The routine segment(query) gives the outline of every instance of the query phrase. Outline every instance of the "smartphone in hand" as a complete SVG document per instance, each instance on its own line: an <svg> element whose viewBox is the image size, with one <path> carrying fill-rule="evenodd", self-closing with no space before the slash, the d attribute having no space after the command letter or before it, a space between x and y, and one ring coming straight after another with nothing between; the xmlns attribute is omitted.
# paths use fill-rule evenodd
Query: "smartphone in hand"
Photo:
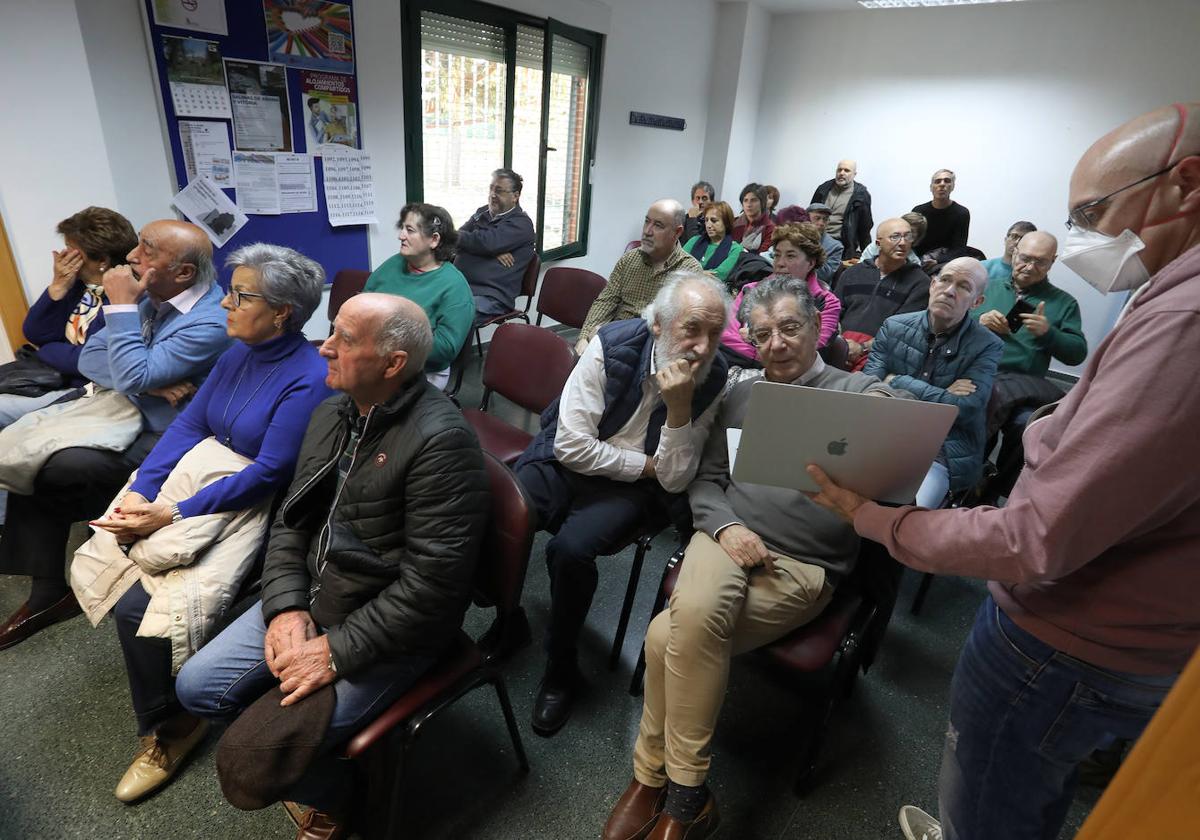
<svg viewBox="0 0 1200 840"><path fill-rule="evenodd" d="M1033 314L1037 309L1027 301L1019 298L1007 314L1006 318L1010 331L1015 333L1023 326L1023 322L1021 318L1021 314Z"/></svg>

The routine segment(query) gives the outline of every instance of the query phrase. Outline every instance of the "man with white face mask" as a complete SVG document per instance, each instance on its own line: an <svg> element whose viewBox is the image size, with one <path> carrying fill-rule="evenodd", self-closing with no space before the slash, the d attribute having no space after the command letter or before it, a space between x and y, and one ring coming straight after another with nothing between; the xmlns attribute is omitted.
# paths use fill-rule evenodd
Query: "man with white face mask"
<svg viewBox="0 0 1200 840"><path fill-rule="evenodd" d="M1200 473L1194 467L1200 460L1200 390L1194 387L1200 355L1200 103L1166 107L1136 118L1097 141L1085 154L1070 179L1070 224L1061 260L1102 292L1135 289L1121 320L1091 356L1080 380L1050 417L1030 423L1023 440L1027 465L1003 510L987 507L942 511L883 508L833 484L814 466L810 470L823 489L814 499L852 522L858 534L884 543L896 559L919 570L987 578L990 589L955 670L939 790L940 823L916 807L904 806L899 817L906 836L1018 840L1056 836L1072 798L1077 764L1092 751L1116 738L1136 739L1200 641Z"/></svg>

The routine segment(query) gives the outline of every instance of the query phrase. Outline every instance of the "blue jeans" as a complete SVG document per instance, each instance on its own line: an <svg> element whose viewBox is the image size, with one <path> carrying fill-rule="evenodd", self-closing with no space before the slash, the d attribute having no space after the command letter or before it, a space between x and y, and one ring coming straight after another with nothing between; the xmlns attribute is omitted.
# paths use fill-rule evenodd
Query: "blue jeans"
<svg viewBox="0 0 1200 840"><path fill-rule="evenodd" d="M404 692L435 662L435 656L408 656L380 663L334 682L335 707L319 754L287 797L323 811L338 811L348 798L352 776L347 762L339 758L336 750L381 713ZM179 702L194 715L219 721L229 722L278 682L266 665L264 654L265 627L259 600L182 666L174 689Z"/></svg>
<svg viewBox="0 0 1200 840"><path fill-rule="evenodd" d="M939 809L945 840L1052 840L1057 836L1072 801L1079 762L1115 738L1136 740L1161 703L1176 677L1135 675L1102 669L1065 655L1017 627L989 596L981 606L952 678L950 719L939 780Z"/></svg>

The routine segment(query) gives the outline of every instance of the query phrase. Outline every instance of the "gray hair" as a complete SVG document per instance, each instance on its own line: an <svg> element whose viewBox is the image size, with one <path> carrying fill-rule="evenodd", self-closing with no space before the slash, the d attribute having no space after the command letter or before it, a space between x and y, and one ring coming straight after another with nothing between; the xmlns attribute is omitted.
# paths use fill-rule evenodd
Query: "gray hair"
<svg viewBox="0 0 1200 840"><path fill-rule="evenodd" d="M667 278L655 297L644 309L641 318L652 324L656 322L665 327L677 319L681 310L680 293L684 287L696 287L718 297L724 310L727 314L731 303L731 298L727 289L724 285L709 274L683 270L672 272Z"/></svg>
<svg viewBox="0 0 1200 840"><path fill-rule="evenodd" d="M207 242L201 242L198 246L183 249L177 256L172 267L176 267L182 263L191 263L195 268L195 277L194 284L212 283L216 281L217 275L210 248Z"/></svg>
<svg viewBox="0 0 1200 840"><path fill-rule="evenodd" d="M382 357L394 352L407 352L408 359L405 381L421 374L433 347L433 336L432 329L427 317L414 317L408 305L399 309L384 319L379 328L375 342L377 354Z"/></svg>
<svg viewBox="0 0 1200 840"><path fill-rule="evenodd" d="M246 245L229 254L226 260L226 267L233 268L243 267L251 269L257 274L261 292L269 306L276 309L289 305L292 311L284 326L286 332L299 333L320 304L325 280L325 272L320 264L292 249L282 246L260 242Z"/></svg>
<svg viewBox="0 0 1200 840"><path fill-rule="evenodd" d="M805 280L788 276L774 276L760 282L744 295L737 314L738 323L749 327L749 314L757 307L762 307L769 311L779 300L790 298L795 300L798 313L806 325L810 326L816 323L819 317L819 310Z"/></svg>
<svg viewBox="0 0 1200 840"><path fill-rule="evenodd" d="M936 170L931 177L931 183L939 173L946 173L951 177L952 183L956 183L956 174L954 171L947 168L941 168Z"/></svg>
<svg viewBox="0 0 1200 840"><path fill-rule="evenodd" d="M696 190L703 187L709 197L714 200L716 199L715 189L711 183L703 180L701 180L692 185L689 200L693 197Z"/></svg>

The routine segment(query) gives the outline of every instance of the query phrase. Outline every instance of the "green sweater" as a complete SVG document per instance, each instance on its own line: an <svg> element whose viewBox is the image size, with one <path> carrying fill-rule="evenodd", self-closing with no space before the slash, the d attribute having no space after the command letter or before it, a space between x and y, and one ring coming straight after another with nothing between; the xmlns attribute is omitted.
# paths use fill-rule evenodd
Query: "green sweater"
<svg viewBox="0 0 1200 840"><path fill-rule="evenodd" d="M723 284L727 281L728 276L744 249L740 243L734 241L725 260L711 270ZM719 243L709 241L703 255L699 260L702 266L706 265L707 261L711 258ZM683 246L683 250L690 255L696 242L701 236L693 236Z"/></svg>
<svg viewBox="0 0 1200 840"><path fill-rule="evenodd" d="M999 371L1013 371L1039 376L1046 374L1052 357L1066 365L1079 365L1087 356L1087 342L1082 332L1079 308L1073 296L1044 280L1025 290L1025 299L1034 307L1045 302L1045 315L1050 324L1049 332L1037 339L1024 326L1009 336L1002 336L1004 347L999 366ZM1010 281L994 279L988 282L983 303L970 314L977 319L982 314L995 309L1006 316L1016 302L1016 288Z"/></svg>
<svg viewBox="0 0 1200 840"><path fill-rule="evenodd" d="M466 279L453 263L447 262L433 270L417 274L410 273L403 258L398 254L390 258L371 274L363 291L400 295L413 301L425 311L433 331L433 348L425 366L426 371L437 372L448 368L470 335L475 315L474 300Z"/></svg>

